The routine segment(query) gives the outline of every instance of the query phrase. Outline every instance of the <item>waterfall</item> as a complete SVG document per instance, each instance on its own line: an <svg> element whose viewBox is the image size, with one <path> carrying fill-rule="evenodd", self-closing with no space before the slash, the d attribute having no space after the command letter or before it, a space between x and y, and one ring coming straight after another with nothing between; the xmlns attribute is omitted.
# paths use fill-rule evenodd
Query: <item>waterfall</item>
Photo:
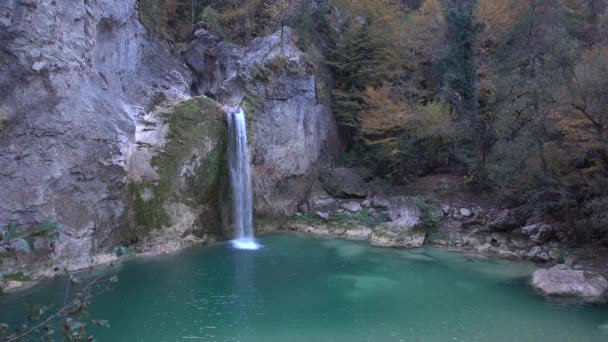
<svg viewBox="0 0 608 342"><path fill-rule="evenodd" d="M260 247L254 239L253 212L253 200L251 180L250 162L245 115L243 109L239 107L235 109L230 107L227 111L229 134L228 161L230 172L231 183L233 202L233 211L234 237L233 244L236 248L243 249L256 249Z"/></svg>

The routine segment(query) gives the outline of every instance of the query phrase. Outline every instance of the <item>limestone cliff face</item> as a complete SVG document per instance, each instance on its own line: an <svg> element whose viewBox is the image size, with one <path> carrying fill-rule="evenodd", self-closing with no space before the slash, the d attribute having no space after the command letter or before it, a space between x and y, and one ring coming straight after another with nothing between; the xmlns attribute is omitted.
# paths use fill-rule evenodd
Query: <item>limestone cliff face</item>
<svg viewBox="0 0 608 342"><path fill-rule="evenodd" d="M319 166L335 157L340 149L336 125L329 106L327 89L320 80L321 67L310 61L304 53L297 48L292 38L292 31L286 27L283 33L278 32L270 36L256 39L247 47L243 48L217 39L214 35L203 29L195 30L193 42L184 54L186 61L194 73L193 92L213 97L220 102L231 104L241 104L246 111L250 127L255 205L257 217L275 217L293 214L305 199L316 177Z"/></svg>
<svg viewBox="0 0 608 342"><path fill-rule="evenodd" d="M319 165L332 159L338 150L336 127L327 102L327 92L317 76L320 69L295 47L290 30L256 40L246 49L222 42L204 30L199 30L184 57L174 55L168 47L150 37L139 21L136 0L57 1L53 0L7 0L0 3L0 234L10 242L0 244L0 273L26 272L35 276L52 274L63 269L76 269L112 259L111 252L116 245L130 245L142 254L169 251L227 234L222 230L229 220L223 196L228 193L224 153L227 131L222 104L241 104L248 113L254 168L254 187L257 215L273 217L292 214L307 196ZM23 236L48 221L59 223L58 236Z"/></svg>
<svg viewBox="0 0 608 342"><path fill-rule="evenodd" d="M127 226L127 156L136 139L136 125L138 118L144 115L156 99L176 99L188 97L191 80L189 70L164 46L149 38L139 21L135 0L60 1L48 0L7 0L0 3L0 147L0 230L9 221L19 222L21 229L27 229L46 219L61 223L59 239L51 244L50 265L77 268L89 264L92 255L108 249L114 244L117 234ZM18 267L11 258L2 258L5 269Z"/></svg>
<svg viewBox="0 0 608 342"><path fill-rule="evenodd" d="M228 172L226 159L227 133L226 116L222 107L211 99L201 96L174 103L167 101L138 121L136 140L128 154L127 166L128 172L128 227L119 238L123 244L135 243L137 252L156 254L174 251L191 245L227 236L225 228L228 217Z"/></svg>

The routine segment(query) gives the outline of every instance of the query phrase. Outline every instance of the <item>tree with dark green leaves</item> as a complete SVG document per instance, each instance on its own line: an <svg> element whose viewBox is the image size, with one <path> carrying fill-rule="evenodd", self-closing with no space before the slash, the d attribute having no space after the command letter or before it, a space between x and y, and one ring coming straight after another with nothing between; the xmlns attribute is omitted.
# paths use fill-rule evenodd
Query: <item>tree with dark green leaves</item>
<svg viewBox="0 0 608 342"><path fill-rule="evenodd" d="M334 101L333 106L334 113L340 125L348 130L350 139L356 140L360 129L360 113L364 105L363 93L367 87L374 87L387 83L399 76L402 71L401 56L403 52L400 39L403 29L402 23L403 13L400 7L394 2L390 0L383 0L379 2L368 0L364 0L356 2L340 0L335 0L337 10L333 15L333 21L338 23L341 16L348 17L339 28L337 32L333 32L332 39L334 45L328 56L328 63L333 69L336 82L333 92Z"/></svg>
<svg viewBox="0 0 608 342"><path fill-rule="evenodd" d="M466 160L475 160L469 163L470 171L474 176L476 183L486 184L485 161L481 152L483 130L478 127L477 78L476 43L478 35L483 28L481 24L477 22L474 15L476 0L450 0L445 3L445 11L446 31L445 35L446 47L445 53L436 63L441 84L447 98L459 114L459 120L466 130L471 151L465 151Z"/></svg>
<svg viewBox="0 0 608 342"><path fill-rule="evenodd" d="M447 2L445 18L446 22L446 53L439 61L440 74L442 78L442 85L448 90L456 95L461 118L469 122L470 127L474 127L476 121L477 103L477 89L476 85L477 75L476 52L476 38L483 27L475 21L474 12L476 0L451 0Z"/></svg>

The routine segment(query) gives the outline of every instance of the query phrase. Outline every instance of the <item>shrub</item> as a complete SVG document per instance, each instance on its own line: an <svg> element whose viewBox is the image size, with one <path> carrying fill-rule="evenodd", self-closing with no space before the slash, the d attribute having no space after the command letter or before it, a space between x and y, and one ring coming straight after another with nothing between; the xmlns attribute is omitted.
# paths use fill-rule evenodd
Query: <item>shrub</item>
<svg viewBox="0 0 608 342"><path fill-rule="evenodd" d="M438 227L441 221L441 211L437 205L419 197L414 197L413 200L414 204L420 209L421 213L421 223L423 227L428 228L434 228Z"/></svg>

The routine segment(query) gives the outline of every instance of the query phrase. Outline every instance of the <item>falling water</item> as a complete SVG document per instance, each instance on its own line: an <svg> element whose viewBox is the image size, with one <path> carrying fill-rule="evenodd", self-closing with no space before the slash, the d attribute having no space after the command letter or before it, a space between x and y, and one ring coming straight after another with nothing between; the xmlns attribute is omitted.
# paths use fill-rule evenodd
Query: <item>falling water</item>
<svg viewBox="0 0 608 342"><path fill-rule="evenodd" d="M254 239L253 216L252 193L250 163L245 116L243 109L239 107L234 110L227 110L228 116L229 136L228 159L230 170L233 200L233 214L235 237L233 244L236 248L243 249L256 249L260 247Z"/></svg>

